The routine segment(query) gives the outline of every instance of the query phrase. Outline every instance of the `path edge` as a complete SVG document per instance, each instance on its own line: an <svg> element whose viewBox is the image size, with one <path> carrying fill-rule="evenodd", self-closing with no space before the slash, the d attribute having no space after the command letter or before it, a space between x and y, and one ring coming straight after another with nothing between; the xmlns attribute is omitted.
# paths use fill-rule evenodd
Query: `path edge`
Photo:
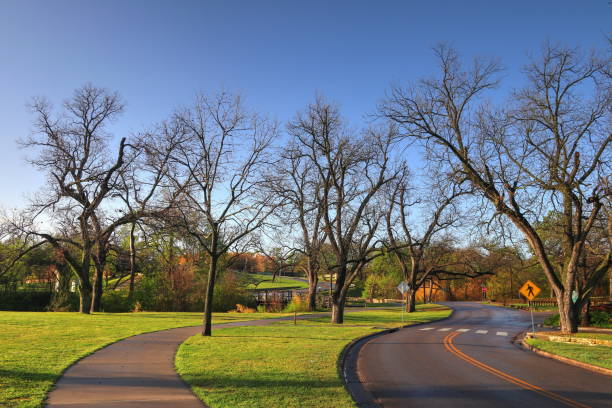
<svg viewBox="0 0 612 408"><path fill-rule="evenodd" d="M441 322L449 319L454 315L455 309L447 305L442 305L451 309L451 313L447 317L429 322L421 322L384 330L359 337L354 339L345 346L341 352L337 361L338 374L343 382L344 387L356 404L358 408L379 408L380 406L377 402L373 394L365 388L359 377L357 370L357 362L360 350L365 344L374 339L379 337L399 331L400 329Z"/></svg>
<svg viewBox="0 0 612 408"><path fill-rule="evenodd" d="M519 344L525 349L541 356L559 361L569 365L575 366L589 371L594 372L608 376L612 377L612 370L605 368L582 362L566 357L545 351L535 346L529 344L524 340L528 337L525 332L518 336Z"/></svg>
<svg viewBox="0 0 612 408"><path fill-rule="evenodd" d="M190 325L156 330L130 335L126 337L104 344L97 348L79 357L61 371L58 376L54 381L52 385L45 391L45 395L42 401L42 407L46 407L48 403L49 394L53 391L56 386L58 381L62 378L67 371L82 360L97 352L102 350L114 344L127 339L141 335L165 331L170 330L183 328L190 327L197 327L202 325L198 324L196 325Z"/></svg>

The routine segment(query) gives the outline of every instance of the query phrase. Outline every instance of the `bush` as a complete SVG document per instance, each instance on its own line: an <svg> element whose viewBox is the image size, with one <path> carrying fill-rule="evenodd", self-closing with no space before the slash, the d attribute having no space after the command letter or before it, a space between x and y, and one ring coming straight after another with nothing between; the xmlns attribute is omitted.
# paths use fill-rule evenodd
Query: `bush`
<svg viewBox="0 0 612 408"><path fill-rule="evenodd" d="M400 295L396 288L398 283L399 283L394 276L372 274L367 277L363 287L362 296L367 299L378 298L396 298Z"/></svg>
<svg viewBox="0 0 612 408"><path fill-rule="evenodd" d="M0 292L0 310L13 311L44 311L50 303L54 292L26 290L17 290L15 291L4 291Z"/></svg>
<svg viewBox="0 0 612 408"><path fill-rule="evenodd" d="M134 300L129 300L127 291L114 290L116 291L108 291L104 293L102 297L101 304L102 311L110 313L124 313L131 312L134 308Z"/></svg>
<svg viewBox="0 0 612 408"><path fill-rule="evenodd" d="M560 318L559 314L556 314L549 317L544 320L543 324L549 326L553 326L555 327L560 325Z"/></svg>
<svg viewBox="0 0 612 408"><path fill-rule="evenodd" d="M308 305L307 301L306 301L299 296L294 296L289 304L284 308L283 312L304 312L308 311Z"/></svg>
<svg viewBox="0 0 612 408"><path fill-rule="evenodd" d="M612 323L612 314L604 311L590 311L590 321L592 326L599 327L604 327L602 328L610 327Z"/></svg>
<svg viewBox="0 0 612 408"><path fill-rule="evenodd" d="M602 311L593 311L589 313L591 326L595 327L599 327L606 328L611 326L612 320L612 314ZM554 314L556 315L551 316L544 320L544 325L557 327L560 326L560 318L559 314Z"/></svg>
<svg viewBox="0 0 612 408"><path fill-rule="evenodd" d="M70 292L55 292L52 297L51 301L46 308L47 311L62 312L74 311L78 311L79 307L80 301L78 293Z"/></svg>
<svg viewBox="0 0 612 408"><path fill-rule="evenodd" d="M227 271L222 274L221 279L215 284L213 295L213 312L226 312L235 308L236 304L240 304L249 307L254 308L256 304L255 300L251 294L246 288L245 282L242 281L239 275L231 271Z"/></svg>

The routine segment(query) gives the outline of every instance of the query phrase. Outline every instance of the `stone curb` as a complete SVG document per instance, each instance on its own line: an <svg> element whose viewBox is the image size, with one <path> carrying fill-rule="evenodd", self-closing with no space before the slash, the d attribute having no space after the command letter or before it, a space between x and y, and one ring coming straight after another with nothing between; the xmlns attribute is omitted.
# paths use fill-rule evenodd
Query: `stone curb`
<svg viewBox="0 0 612 408"><path fill-rule="evenodd" d="M451 313L445 318L428 322L416 323L395 328L384 330L357 338L353 340L343 348L337 363L338 373L342 380L345 388L356 404L358 408L380 408L373 394L364 388L357 372L357 362L360 349L367 343L375 338L388 334L396 332L400 329L428 324L441 322L451 318L455 312L451 307Z"/></svg>
<svg viewBox="0 0 612 408"><path fill-rule="evenodd" d="M612 377L612 370L600 367L585 363L555 354L542 350L534 346L528 344L525 340L527 336L523 336L520 340L520 343L524 348L542 356L560 361L567 364L575 366L594 372Z"/></svg>
<svg viewBox="0 0 612 408"><path fill-rule="evenodd" d="M591 346L600 345L605 346L612 347L612 340L599 339L595 338L578 337L574 337L555 332L537 332L531 335L533 337L544 340L554 342L570 344L591 345Z"/></svg>

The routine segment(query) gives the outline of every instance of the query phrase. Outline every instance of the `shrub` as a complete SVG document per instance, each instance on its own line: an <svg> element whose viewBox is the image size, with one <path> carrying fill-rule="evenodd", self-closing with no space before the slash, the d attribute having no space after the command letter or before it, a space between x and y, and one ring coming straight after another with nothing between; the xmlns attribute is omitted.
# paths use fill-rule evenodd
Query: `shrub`
<svg viewBox="0 0 612 408"><path fill-rule="evenodd" d="M544 320L543 324L549 326L555 326L555 327L560 325L560 318L559 314L556 314L549 317Z"/></svg>
<svg viewBox="0 0 612 408"><path fill-rule="evenodd" d="M72 292L55 292L52 297L51 301L46 308L47 311L63 312L74 311L78 311L79 307L79 294Z"/></svg>
<svg viewBox="0 0 612 408"><path fill-rule="evenodd" d="M231 271L224 272L214 288L213 297L213 312L226 312L234 308L238 304L254 308L256 304L255 300L249 291L245 289L245 285L238 274Z"/></svg>
<svg viewBox="0 0 612 408"><path fill-rule="evenodd" d="M134 308L134 301L129 299L128 298L128 293L125 291L116 290L114 291L108 291L103 294L102 299L102 311L110 313L126 313L132 311Z"/></svg>
<svg viewBox="0 0 612 408"><path fill-rule="evenodd" d="M0 310L17 311L44 311L50 303L53 295L52 292L28 290L18 290L14 291L0 291Z"/></svg>
<svg viewBox="0 0 612 408"><path fill-rule="evenodd" d="M286 312L303 312L308 311L308 303L302 297L298 296L294 296L289 304L285 307L283 311Z"/></svg>
<svg viewBox="0 0 612 408"><path fill-rule="evenodd" d="M591 311L589 314L591 326L596 327L601 327L606 328L611 326L612 318L612 314L602 311ZM560 318L559 314L554 314L556 315L551 316L544 320L544 325L553 326L555 327L560 326Z"/></svg>
<svg viewBox="0 0 612 408"><path fill-rule="evenodd" d="M612 314L608 313L604 311L590 311L590 321L592 326L599 327L609 327L612 323Z"/></svg>

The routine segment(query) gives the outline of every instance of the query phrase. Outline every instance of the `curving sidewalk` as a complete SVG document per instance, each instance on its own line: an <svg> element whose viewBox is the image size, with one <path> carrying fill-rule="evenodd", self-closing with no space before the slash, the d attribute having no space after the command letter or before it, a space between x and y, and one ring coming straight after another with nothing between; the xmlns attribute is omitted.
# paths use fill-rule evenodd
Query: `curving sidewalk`
<svg viewBox="0 0 612 408"><path fill-rule="evenodd" d="M47 397L47 408L69 408L87 407L91 408L114 407L130 408L149 407L200 408L206 407L191 391L175 371L174 358L178 346L189 337L201 332L201 326L178 328L143 334L130 337L112 344L82 359L66 370ZM215 329L240 326L263 326L279 320L285 320L290 318L281 318L236 322L214 325ZM307 318L321 315L305 315L297 318Z"/></svg>

